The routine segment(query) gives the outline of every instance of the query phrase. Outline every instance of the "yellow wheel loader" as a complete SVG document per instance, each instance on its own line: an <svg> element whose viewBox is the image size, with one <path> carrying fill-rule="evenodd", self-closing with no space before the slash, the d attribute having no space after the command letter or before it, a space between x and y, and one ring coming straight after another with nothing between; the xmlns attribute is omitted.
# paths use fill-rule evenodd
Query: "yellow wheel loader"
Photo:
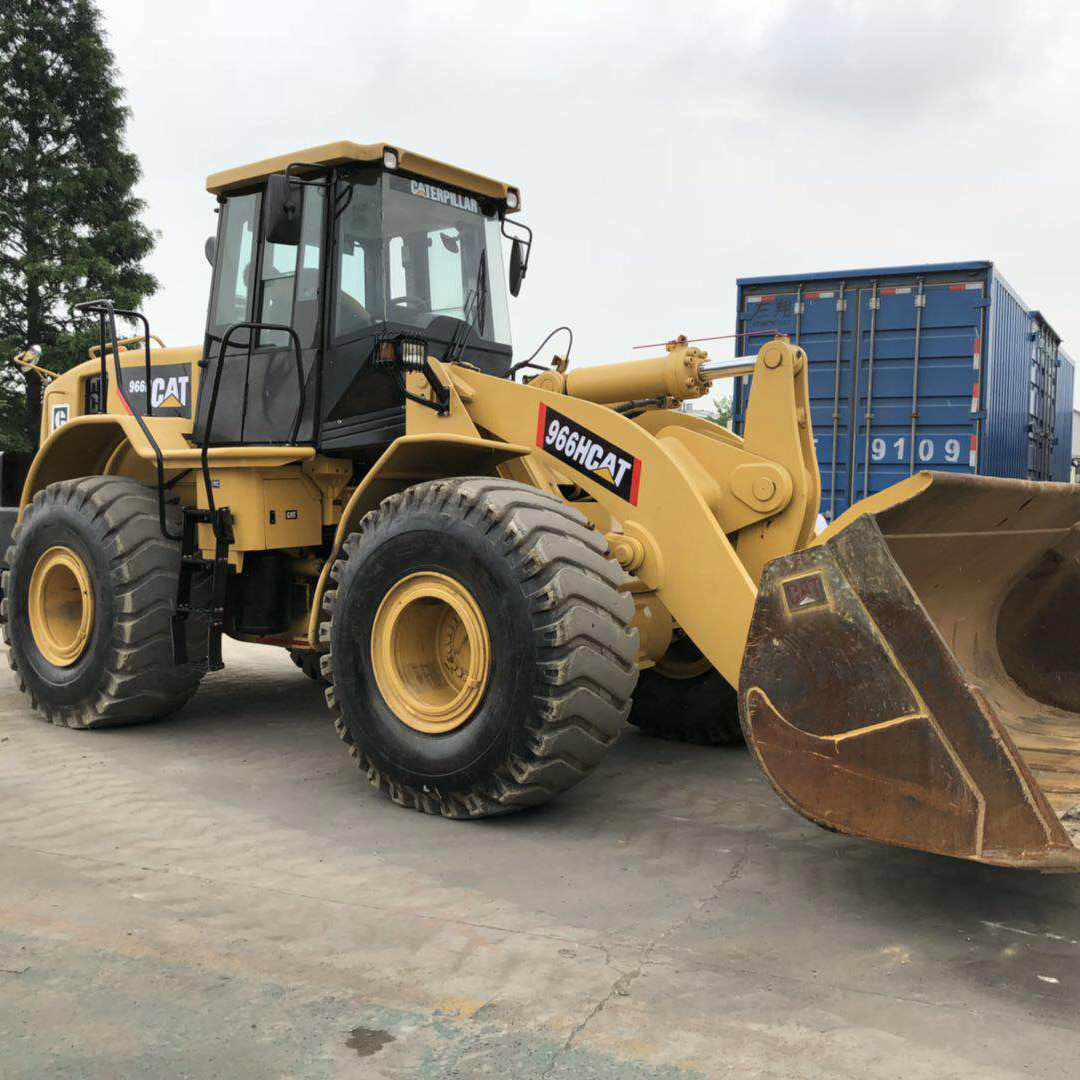
<svg viewBox="0 0 1080 1080"><path fill-rule="evenodd" d="M805 352L779 337L753 357L718 362L680 338L651 358L599 366L513 363L506 291L518 295L532 245L516 188L390 145L338 142L210 176L218 217L207 328L202 347L172 349L155 342L144 318L101 299L81 306L101 338L89 360L47 384L41 444L26 481L3 582L3 634L19 684L49 721L84 728L154 719L180 707L221 662L221 635L284 648L309 675L322 679L338 731L369 780L401 805L460 819L501 813L548 800L592 771L629 717L648 731L703 742L743 737L777 793L808 819L843 833L999 865L1080 869L1080 667L1077 650L1080 490L1072 486L921 472L857 505L817 536L820 484L809 419ZM676 408L730 374L753 376L743 437ZM142 330L135 339L118 340L117 320Z"/></svg>

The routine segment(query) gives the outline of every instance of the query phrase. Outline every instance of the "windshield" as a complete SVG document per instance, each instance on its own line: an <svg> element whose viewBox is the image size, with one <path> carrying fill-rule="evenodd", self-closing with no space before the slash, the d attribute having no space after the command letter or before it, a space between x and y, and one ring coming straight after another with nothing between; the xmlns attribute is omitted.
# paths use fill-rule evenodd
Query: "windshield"
<svg viewBox="0 0 1080 1080"><path fill-rule="evenodd" d="M419 328L440 337L454 332L444 320L465 321L480 339L489 343L510 345L500 222L494 211L486 215L478 199L426 182L394 174L358 176L342 196L337 229L339 256L335 335L339 339L353 336L380 321Z"/></svg>

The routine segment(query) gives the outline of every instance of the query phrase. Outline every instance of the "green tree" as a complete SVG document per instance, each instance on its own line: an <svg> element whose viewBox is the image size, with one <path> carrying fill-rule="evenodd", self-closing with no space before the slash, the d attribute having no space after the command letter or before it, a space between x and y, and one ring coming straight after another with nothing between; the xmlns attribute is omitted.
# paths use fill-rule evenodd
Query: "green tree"
<svg viewBox="0 0 1080 1080"><path fill-rule="evenodd" d="M729 396L723 396L716 401L716 406L713 412L706 414L706 418L723 427L730 428L732 417L732 398Z"/></svg>
<svg viewBox="0 0 1080 1080"><path fill-rule="evenodd" d="M137 158L123 147L129 112L116 79L116 64L103 36L101 15L89 0L4 0L0 7L0 448L35 448L37 443L41 409L41 383L38 376L13 369L9 358L30 343L43 345L43 367L63 371L86 357L85 345L95 339L83 320L73 321L71 306L82 300L109 296L122 308L136 309L158 285L142 264L154 245L154 236L140 219L146 204L132 193L141 173Z"/></svg>

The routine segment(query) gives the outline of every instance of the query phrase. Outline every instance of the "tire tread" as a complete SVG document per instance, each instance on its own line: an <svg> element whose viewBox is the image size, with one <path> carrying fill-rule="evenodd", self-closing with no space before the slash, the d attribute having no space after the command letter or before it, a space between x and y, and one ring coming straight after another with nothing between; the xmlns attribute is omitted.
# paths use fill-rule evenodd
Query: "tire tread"
<svg viewBox="0 0 1080 1080"><path fill-rule="evenodd" d="M412 788L384 775L351 735L334 692L332 652L323 653L320 670L327 682L326 699L339 735L370 782L401 806L451 818L471 818L503 814L546 801L586 777L616 740L626 721L636 680L637 631L629 626L635 609L632 597L621 588L627 579L618 564L606 557L607 544L578 511L538 489L500 478L472 477L424 482L385 499L346 540L333 566L323 602L328 617L321 627L321 641L328 646L337 593L348 560L356 556L362 537L396 515L411 510L463 519L488 536L514 569L530 602L543 679L526 727L525 751L514 754L487 779L466 792L446 796Z"/></svg>
<svg viewBox="0 0 1080 1080"><path fill-rule="evenodd" d="M178 709L194 695L204 672L200 665L193 662L179 667L172 664L169 622L174 606L179 563L178 546L159 533L157 492L127 477L98 476L55 482L38 492L15 529L4 561L12 565L25 524L48 506L67 507L80 513L90 525L105 525L98 536L109 558L114 597L113 638L107 650L105 666L95 691L75 705L54 705L31 698L31 704L51 723L76 728L98 728L155 719ZM0 628L4 649L20 690L28 691L12 648L9 604L6 598L0 610ZM205 621L194 615L188 619L189 642L196 655ZM167 505L167 522L176 530L181 522L177 505ZM5 597L10 585L10 570L3 571Z"/></svg>

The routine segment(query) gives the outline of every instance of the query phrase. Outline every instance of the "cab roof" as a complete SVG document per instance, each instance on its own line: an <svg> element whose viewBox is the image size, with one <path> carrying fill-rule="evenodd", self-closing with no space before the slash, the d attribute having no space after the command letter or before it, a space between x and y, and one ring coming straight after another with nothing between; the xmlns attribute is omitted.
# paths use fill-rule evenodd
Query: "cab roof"
<svg viewBox="0 0 1080 1080"><path fill-rule="evenodd" d="M321 166L381 162L387 149L398 155L398 170L463 189L469 192L489 197L505 203L509 191L517 195L518 204L514 209L520 209L520 191L516 187L427 157L385 142L362 144L350 141L337 141L281 155L212 174L207 178L206 187L209 192L219 195L263 181L271 174L282 172L291 164L302 163Z"/></svg>

